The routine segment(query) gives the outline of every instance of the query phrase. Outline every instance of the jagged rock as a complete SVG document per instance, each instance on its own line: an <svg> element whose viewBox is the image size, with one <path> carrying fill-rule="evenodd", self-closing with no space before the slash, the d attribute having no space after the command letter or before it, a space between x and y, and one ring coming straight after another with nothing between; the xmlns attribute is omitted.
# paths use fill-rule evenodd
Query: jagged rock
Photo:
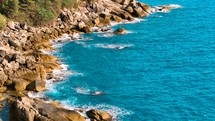
<svg viewBox="0 0 215 121"><path fill-rule="evenodd" d="M129 6L126 8L126 10L127 12L132 13L134 12L133 7Z"/></svg>
<svg viewBox="0 0 215 121"><path fill-rule="evenodd" d="M21 47L21 42L20 44L19 40L14 39L16 40L9 39L9 42L10 46L14 46L16 48L17 47Z"/></svg>
<svg viewBox="0 0 215 121"><path fill-rule="evenodd" d="M27 30L28 28L27 23L25 22L21 23L20 24L20 28L23 28L21 29Z"/></svg>
<svg viewBox="0 0 215 121"><path fill-rule="evenodd" d="M24 56L17 54L15 54L14 57L16 62L20 63L21 64L25 64L26 62L26 58Z"/></svg>
<svg viewBox="0 0 215 121"><path fill-rule="evenodd" d="M131 1L132 0L123 0L122 4L127 5L129 5Z"/></svg>
<svg viewBox="0 0 215 121"><path fill-rule="evenodd" d="M67 14L65 13L67 12L63 12L59 15L59 19L60 17L61 21L66 22L70 19L69 18Z"/></svg>
<svg viewBox="0 0 215 121"><path fill-rule="evenodd" d="M149 6L149 5L144 3L138 2L137 4L146 12L149 14L153 11L152 10L151 6Z"/></svg>
<svg viewBox="0 0 215 121"><path fill-rule="evenodd" d="M123 28L119 28L112 33L116 34L126 34L128 32Z"/></svg>
<svg viewBox="0 0 215 121"><path fill-rule="evenodd" d="M22 98L18 98L11 100L10 115L10 121L85 121L85 118L83 117L78 113L74 111L65 109L61 107L53 105L54 104L44 102L44 101L37 99L32 99L25 97L20 97Z"/></svg>
<svg viewBox="0 0 215 121"><path fill-rule="evenodd" d="M118 22L122 22L123 20L123 19L116 15L112 15L111 18L112 20Z"/></svg>
<svg viewBox="0 0 215 121"><path fill-rule="evenodd" d="M88 117L94 120L99 121L112 121L112 116L108 113L103 111L97 110L89 110L91 111L87 111L86 113Z"/></svg>
<svg viewBox="0 0 215 121"><path fill-rule="evenodd" d="M93 20L93 23L96 25L94 26L98 26L100 24L100 20L101 19L97 18Z"/></svg>
<svg viewBox="0 0 215 121"><path fill-rule="evenodd" d="M123 19L131 21L135 20L134 19L134 17L129 13L125 11L119 14L119 16Z"/></svg>
<svg viewBox="0 0 215 121"><path fill-rule="evenodd" d="M133 15L136 17L144 17L148 15L141 7L135 7L134 10Z"/></svg>
<svg viewBox="0 0 215 121"><path fill-rule="evenodd" d="M19 92L20 91L24 91L29 83L29 82L23 79L19 78L14 78L13 81L14 83L15 81L14 85L15 83L14 89Z"/></svg>
<svg viewBox="0 0 215 121"><path fill-rule="evenodd" d="M17 30L15 28L16 25L15 22L11 21L10 20L7 24L8 27L13 30Z"/></svg>
<svg viewBox="0 0 215 121"><path fill-rule="evenodd" d="M0 57L4 58L6 54L6 50L1 49L0 52Z"/></svg>

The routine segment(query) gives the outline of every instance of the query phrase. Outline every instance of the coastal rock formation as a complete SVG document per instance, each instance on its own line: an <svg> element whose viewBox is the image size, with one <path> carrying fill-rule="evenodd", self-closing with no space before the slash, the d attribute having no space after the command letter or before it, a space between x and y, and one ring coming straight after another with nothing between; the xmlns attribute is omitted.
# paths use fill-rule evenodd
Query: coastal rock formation
<svg viewBox="0 0 215 121"><path fill-rule="evenodd" d="M52 72L57 69L61 69L60 63L56 57L41 52L41 50L54 50L52 44L53 40L65 34L72 35L66 40L77 39L80 37L74 36L78 33L89 33L93 32L92 27L98 27L97 31L107 31L111 30L105 26L111 25L111 22L119 22L132 21L136 17L146 17L154 11L157 12L162 11L166 12L177 7L178 6L161 6L153 8L144 3L138 2L135 0L88 0L86 1L80 1L78 7L68 9L66 8L62 9L58 17L53 22L43 26L33 27L24 22L20 22L8 21L4 30L0 30L0 98L4 98L2 93L6 93L12 96L21 98L14 99L11 103L10 120L15 121L79 121L86 120L76 112L57 107L43 101L36 99L31 99L25 96L24 92L29 91L42 91L46 89L46 79L50 79L54 78ZM108 113L96 110L92 110L87 112L88 117L100 121L109 121L113 118ZM125 34L127 30L120 28L113 32L115 34ZM58 40L54 42L62 42L62 40Z"/></svg>
<svg viewBox="0 0 215 121"><path fill-rule="evenodd" d="M91 111L87 111L86 113L89 118L94 120L97 121L112 121L112 117L109 113L97 110L89 110Z"/></svg>
<svg viewBox="0 0 215 121"><path fill-rule="evenodd" d="M58 59L56 57L41 53L40 50L53 50L52 44L50 40L61 36L65 33L69 34L80 33L90 33L93 31L92 27L95 26L102 28L105 26L110 25L112 21L118 22L122 22L126 20L130 21L134 20L134 17L144 17L148 15L151 11L151 7L149 5L132 0L101 0L97 1L81 1L79 6L75 9L63 9L56 20L53 21L53 24L41 27L33 27L29 26L26 22L18 22L8 21L5 30L1 31L0 38L0 63L0 88L4 88L17 91L23 91L27 90L34 91L40 91L45 90L45 81L47 77L47 74L52 73L56 69L62 69L59 65ZM117 34L124 34L127 32L123 29L119 29L113 33ZM97 29L100 31L107 31L104 29Z"/></svg>
<svg viewBox="0 0 215 121"><path fill-rule="evenodd" d="M10 121L85 121L85 118L75 111L65 109L55 104L49 103L47 103L41 100L37 99L32 99L25 97L21 97L23 98L19 98L11 100L10 115Z"/></svg>

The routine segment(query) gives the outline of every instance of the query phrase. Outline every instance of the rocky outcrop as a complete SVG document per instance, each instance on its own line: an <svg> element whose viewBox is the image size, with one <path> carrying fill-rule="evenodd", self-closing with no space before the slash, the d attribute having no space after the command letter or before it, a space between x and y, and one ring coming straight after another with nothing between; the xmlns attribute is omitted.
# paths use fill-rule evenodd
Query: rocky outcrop
<svg viewBox="0 0 215 121"><path fill-rule="evenodd" d="M85 121L85 118L75 111L65 109L58 105L50 103L47 103L41 100L37 99L32 99L25 97L21 97L23 98L18 98L11 100L10 115L10 121Z"/></svg>
<svg viewBox="0 0 215 121"><path fill-rule="evenodd" d="M89 118L94 120L97 121L112 121L112 117L109 113L98 110L89 110L91 111L87 111L86 113Z"/></svg>
<svg viewBox="0 0 215 121"><path fill-rule="evenodd" d="M110 25L111 21L122 22L126 20L130 21L134 20L134 17L145 17L150 13L151 9L149 5L132 0L97 0L93 1L82 1L77 9L63 9L56 20L52 24L42 27L33 27L29 26L26 22L21 23L9 21L5 30L1 31L0 38L0 88L3 87L7 89L18 91L31 90L38 91L45 90L45 81L47 77L47 74L52 73L56 69L61 69L58 61L56 57L41 53L39 50L53 50L52 44L49 39L54 39L64 34L65 33L69 34L80 33L90 33L93 31L92 28L94 26L103 27L98 31L106 31L103 26ZM120 29L114 32L116 34L123 34L127 32L123 29Z"/></svg>

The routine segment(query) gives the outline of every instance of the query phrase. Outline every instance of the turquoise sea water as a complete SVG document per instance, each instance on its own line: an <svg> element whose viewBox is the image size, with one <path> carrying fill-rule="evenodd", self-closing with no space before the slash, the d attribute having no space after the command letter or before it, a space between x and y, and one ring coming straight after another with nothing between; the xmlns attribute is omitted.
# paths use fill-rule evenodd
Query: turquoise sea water
<svg viewBox="0 0 215 121"><path fill-rule="evenodd" d="M178 4L184 8L174 10L169 13L157 13L152 15L137 23L127 24L122 24L112 27L115 29L121 26L130 32L125 35L113 36L103 33L99 33L84 35L85 40L67 43L57 49L60 51L54 55L61 58L63 63L68 65L68 71L76 71L78 74L68 76L65 81L54 83L45 94L53 100L59 100L66 106L75 108L78 107L86 109L95 108L105 110L109 112L114 116L116 120L129 121L158 121L162 120L167 121L181 120L210 121L215 121L215 27L215 1L209 0L202 1L198 0L141 0L151 5ZM96 96L91 93L97 90L101 90L105 94ZM0 116L4 119L3 112L0 112Z"/></svg>

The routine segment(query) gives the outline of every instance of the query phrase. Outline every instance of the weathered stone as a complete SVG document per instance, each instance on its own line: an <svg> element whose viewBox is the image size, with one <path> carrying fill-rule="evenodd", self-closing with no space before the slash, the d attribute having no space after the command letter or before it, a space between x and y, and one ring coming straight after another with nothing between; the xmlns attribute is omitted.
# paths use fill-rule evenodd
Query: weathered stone
<svg viewBox="0 0 215 121"><path fill-rule="evenodd" d="M4 58L6 54L6 51L4 50L0 50L0 57Z"/></svg>
<svg viewBox="0 0 215 121"><path fill-rule="evenodd" d="M14 89L17 91L23 91L27 88L26 87L29 83L29 82L23 79L19 78L14 78L13 80L15 83Z"/></svg>
<svg viewBox="0 0 215 121"><path fill-rule="evenodd" d="M87 111L86 113L88 117L94 120L99 121L112 121L112 116L108 113L103 111L97 110L89 110L91 111Z"/></svg>
<svg viewBox="0 0 215 121"><path fill-rule="evenodd" d="M27 23L25 22L21 23L20 24L20 28L27 30L28 28Z"/></svg>
<svg viewBox="0 0 215 121"><path fill-rule="evenodd" d="M134 11L133 13L135 17L144 17L148 15L141 7L136 7L135 6Z"/></svg>
<svg viewBox="0 0 215 121"><path fill-rule="evenodd" d="M116 15L112 15L111 19L114 21L118 22L122 22L123 20L123 19Z"/></svg>
<svg viewBox="0 0 215 121"><path fill-rule="evenodd" d="M12 61L11 63L10 61L11 68L12 66L13 71L17 71L19 68L19 63L14 61Z"/></svg>
<svg viewBox="0 0 215 121"><path fill-rule="evenodd" d="M24 56L17 54L14 56L16 62L17 62L21 64L25 64L26 60L26 58Z"/></svg>
<svg viewBox="0 0 215 121"><path fill-rule="evenodd" d="M16 26L15 22L11 21L10 20L7 24L7 25L10 29L15 30L15 26Z"/></svg>
<svg viewBox="0 0 215 121"><path fill-rule="evenodd" d="M93 23L96 25L94 26L98 26L100 24L100 20L101 19L97 18L93 20Z"/></svg>
<svg viewBox="0 0 215 121"><path fill-rule="evenodd" d="M12 46L16 48L17 47L21 47L21 42L20 44L19 40L15 40L9 39L9 43L11 47Z"/></svg>
<svg viewBox="0 0 215 121"><path fill-rule="evenodd" d="M134 17L129 13L125 11L124 12L119 14L119 16L123 19L131 21L135 20L134 19Z"/></svg>

